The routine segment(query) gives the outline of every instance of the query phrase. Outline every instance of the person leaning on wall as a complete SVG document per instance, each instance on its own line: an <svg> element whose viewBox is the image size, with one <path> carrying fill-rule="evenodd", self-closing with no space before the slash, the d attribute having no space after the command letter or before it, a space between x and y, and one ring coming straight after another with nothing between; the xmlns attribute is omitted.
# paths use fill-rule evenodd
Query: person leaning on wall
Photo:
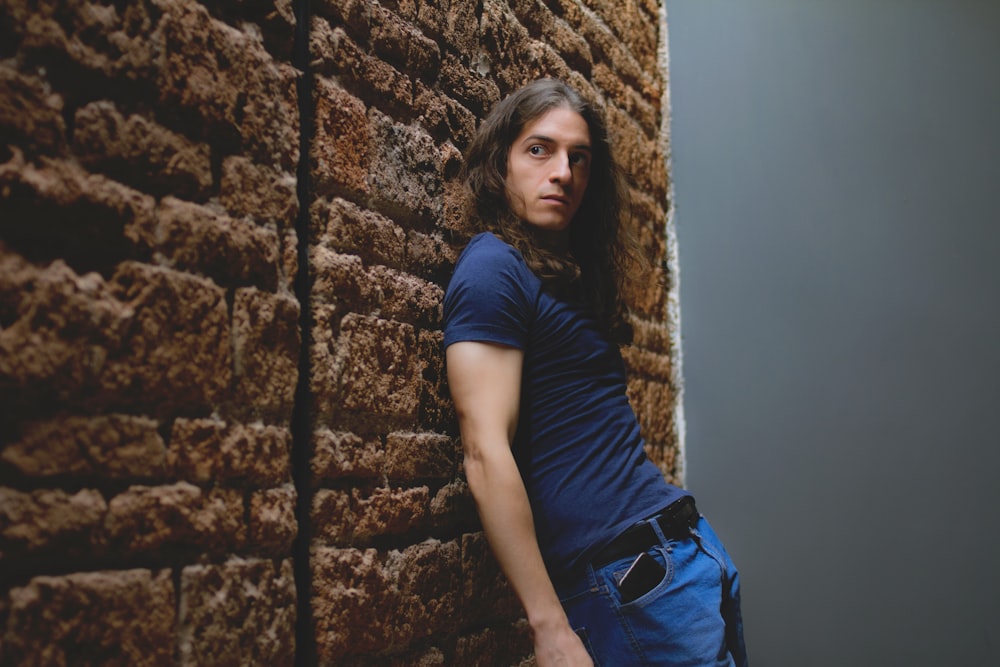
<svg viewBox="0 0 1000 667"><path fill-rule="evenodd" d="M538 667L557 665L747 665L740 608L739 576L728 554L687 491L666 482L658 468L646 457L638 423L626 396L626 375L618 345L632 338L621 286L638 253L624 226L628 195L612 155L603 114L575 90L557 79L534 81L501 101L484 120L466 153L463 174L470 197L470 220L479 229L458 260L444 300L444 341L448 379L460 426L467 478L490 546L524 608L532 633Z"/></svg>

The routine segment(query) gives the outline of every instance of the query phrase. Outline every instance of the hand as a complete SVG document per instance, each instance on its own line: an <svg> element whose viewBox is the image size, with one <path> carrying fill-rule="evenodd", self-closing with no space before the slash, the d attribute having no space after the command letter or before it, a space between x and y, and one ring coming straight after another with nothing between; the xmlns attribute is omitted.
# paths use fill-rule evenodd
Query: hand
<svg viewBox="0 0 1000 667"><path fill-rule="evenodd" d="M559 628L544 632L535 631L534 644L537 667L593 667L593 663L578 635L566 624Z"/></svg>

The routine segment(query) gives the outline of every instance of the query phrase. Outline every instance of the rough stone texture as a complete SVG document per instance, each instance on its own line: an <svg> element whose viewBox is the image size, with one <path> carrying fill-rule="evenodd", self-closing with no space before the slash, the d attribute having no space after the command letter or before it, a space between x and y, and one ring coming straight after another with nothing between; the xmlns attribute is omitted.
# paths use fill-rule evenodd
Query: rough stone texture
<svg viewBox="0 0 1000 667"><path fill-rule="evenodd" d="M175 552L183 554L200 553L221 554L238 549L245 542L246 536L242 495L234 490L219 488L206 491L185 481L171 485L150 487L146 486L133 486L109 500L104 527L108 549L125 556L149 556L160 557Z"/></svg>
<svg viewBox="0 0 1000 667"><path fill-rule="evenodd" d="M297 493L295 487L289 484L281 487L261 489L253 492L249 498L247 544L250 551L265 555L278 556L290 553L293 541L297 535L298 526L295 517L295 507L297 499Z"/></svg>
<svg viewBox="0 0 1000 667"><path fill-rule="evenodd" d="M24 586L10 590L8 612L3 637L3 665L87 665L168 667L174 664L175 593L169 570L152 571L141 569L79 573L59 577L43 576L34 578Z"/></svg>
<svg viewBox="0 0 1000 667"><path fill-rule="evenodd" d="M74 119L73 148L82 163L119 181L138 187L146 187L158 194L170 194L199 200L206 195L212 182L209 145L193 142L142 116L134 115L125 118L110 101L97 101L77 110Z"/></svg>
<svg viewBox="0 0 1000 667"><path fill-rule="evenodd" d="M182 419L175 420L171 433L167 461L175 477L198 483L217 481L256 487L273 487L290 482L291 435L287 428L254 424L230 424L214 419Z"/></svg>
<svg viewBox="0 0 1000 667"><path fill-rule="evenodd" d="M230 559L219 565L196 565L185 567L181 573L179 588L178 626L179 664L186 666L214 665L238 667L244 665L291 665L294 659L294 628L296 616L296 600L291 561Z"/></svg>
<svg viewBox="0 0 1000 667"><path fill-rule="evenodd" d="M320 649L320 664L340 664L339 659L351 654L392 654L415 640L455 626L459 621L461 612L460 583L462 576L461 548L458 543L429 540L400 550L392 550L386 553L371 549L318 548L314 550L313 609Z"/></svg>
<svg viewBox="0 0 1000 667"><path fill-rule="evenodd" d="M397 433L388 434L386 441L386 475L391 479L425 479L429 478L445 480L452 478L455 474L458 449L451 438L437 434L423 433Z"/></svg>
<svg viewBox="0 0 1000 667"><path fill-rule="evenodd" d="M298 359L300 343L299 316L299 304L294 298L249 287L237 289L232 310L233 366L235 390L233 412L245 412L251 416L278 422L284 421L291 413L298 374Z"/></svg>
<svg viewBox="0 0 1000 667"><path fill-rule="evenodd" d="M381 475L384 466L385 452L381 442L377 439L365 440L352 433L335 433L328 430L321 430L314 434L314 451L311 463L312 478L316 484L328 483L341 478L373 479Z"/></svg>
<svg viewBox="0 0 1000 667"><path fill-rule="evenodd" d="M19 572L29 567L27 558L49 559L60 554L79 557L91 554L100 548L97 542L108 507L100 492L92 489L80 490L72 495L60 489L41 489L28 493L0 486L0 564Z"/></svg>
<svg viewBox="0 0 1000 667"><path fill-rule="evenodd" d="M677 281L666 270L669 177L658 0L224 0L0 1L0 403L0 665L276 665L315 655L317 665L533 665L529 628L486 543L464 475L455 413L449 397L442 347L441 300L458 254L474 231L465 215L461 157L482 117L509 91L538 76L562 76L605 109L619 159L629 172L636 234L655 266L654 277L626 289L637 336L623 352L649 455L671 480L680 468L674 412L679 382L665 299ZM294 48L301 27L308 51Z"/></svg>
<svg viewBox="0 0 1000 667"><path fill-rule="evenodd" d="M157 430L159 423L149 418L124 415L91 416L62 416L46 421L26 422L22 425L20 436L2 450L0 459L26 477L50 477L62 475L82 476L109 479L164 479L167 474L167 450Z"/></svg>

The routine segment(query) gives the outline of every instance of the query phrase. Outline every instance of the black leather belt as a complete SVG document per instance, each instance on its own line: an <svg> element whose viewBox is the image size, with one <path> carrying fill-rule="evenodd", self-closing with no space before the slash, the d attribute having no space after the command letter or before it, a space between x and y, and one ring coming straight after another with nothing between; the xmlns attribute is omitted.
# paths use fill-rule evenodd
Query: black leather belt
<svg viewBox="0 0 1000 667"><path fill-rule="evenodd" d="M690 535L689 529L697 524L700 515L691 496L685 496L670 505L657 516L648 521L632 527L617 537L609 544L596 553L592 560L592 564L596 568L617 560L646 551L660 541L650 523L656 522L667 539L684 539Z"/></svg>

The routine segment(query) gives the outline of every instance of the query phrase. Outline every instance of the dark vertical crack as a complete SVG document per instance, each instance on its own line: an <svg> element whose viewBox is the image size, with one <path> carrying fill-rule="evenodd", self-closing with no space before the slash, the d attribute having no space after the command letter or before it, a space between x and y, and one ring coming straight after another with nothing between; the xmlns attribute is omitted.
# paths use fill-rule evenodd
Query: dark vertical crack
<svg viewBox="0 0 1000 667"><path fill-rule="evenodd" d="M312 77L309 54L310 0L294 0L296 27L292 64L302 73L297 82L297 98L300 124L299 161L297 167L297 192L299 212L295 223L298 267L294 282L294 291L300 306L300 339L299 373L292 416L292 474L297 493L296 511L297 533L292 549L297 605L295 667L313 667L317 663L311 599L312 576L310 563L312 484L310 470L313 424L310 392L312 332L311 293L312 278L309 260L309 208L311 194L310 155L313 126Z"/></svg>

